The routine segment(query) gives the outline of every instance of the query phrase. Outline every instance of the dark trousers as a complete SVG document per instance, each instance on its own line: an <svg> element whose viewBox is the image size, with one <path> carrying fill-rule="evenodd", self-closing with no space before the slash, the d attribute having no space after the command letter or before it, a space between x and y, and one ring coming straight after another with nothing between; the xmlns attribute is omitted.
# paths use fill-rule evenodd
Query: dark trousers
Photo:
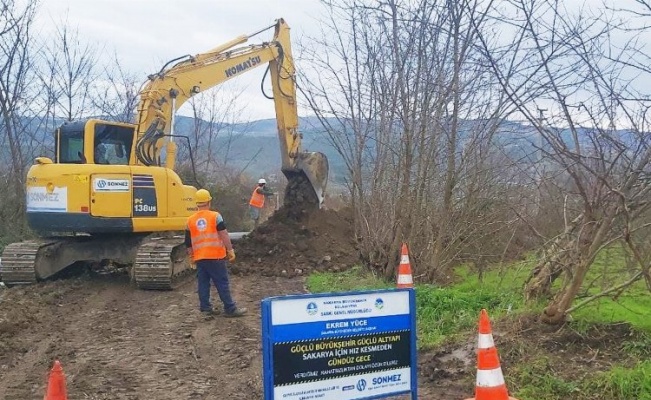
<svg viewBox="0 0 651 400"><path fill-rule="evenodd" d="M210 301L210 282L212 281L216 288L220 298L224 306L225 313L231 313L235 311L236 305L231 296L230 290L228 273L226 264L226 260L198 260L196 263L197 267L198 289L198 293L201 311L207 311L212 309L212 305Z"/></svg>
<svg viewBox="0 0 651 400"><path fill-rule="evenodd" d="M249 208L249 212L250 216L254 221L254 227L257 228L259 223L259 220L261 209L250 205Z"/></svg>

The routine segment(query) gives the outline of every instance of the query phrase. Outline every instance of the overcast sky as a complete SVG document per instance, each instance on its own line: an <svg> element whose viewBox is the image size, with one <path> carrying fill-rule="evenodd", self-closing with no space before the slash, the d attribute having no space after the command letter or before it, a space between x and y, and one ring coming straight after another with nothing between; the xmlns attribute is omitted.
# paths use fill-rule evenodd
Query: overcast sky
<svg viewBox="0 0 651 400"><path fill-rule="evenodd" d="M36 27L44 36L53 33L58 25L67 20L70 27L78 30L81 37L96 47L104 58L101 65L109 65L116 53L121 65L144 81L147 75L158 70L167 61L182 55L202 53L242 34L249 34L274 23L275 18L283 17L291 28L294 56L299 55L301 42L308 36L318 36L318 21L324 16L324 9L319 0L87 0L41 0ZM266 67L262 66L240 76L221 87L233 91L245 90L245 94L237 100L246 106L246 112L240 119L275 118L273 102L265 98L260 91L260 82ZM586 12L600 13L603 9L602 0L569 1L567 2L569 11L576 12L581 8ZM613 6L634 8L634 0L606 0ZM274 32L269 30L251 39L249 43L259 43L270 39ZM306 102L298 92L299 115L308 115ZM640 38L646 45L651 42L648 34ZM187 114L187 106L181 109L181 114ZM648 81L641 84L651 86Z"/></svg>
<svg viewBox="0 0 651 400"><path fill-rule="evenodd" d="M42 0L37 19L37 30L46 35L55 31L56 26L67 19L70 27L79 31L80 37L97 48L108 64L115 53L123 67L145 80L147 75L158 70L168 60L184 55L204 52L243 34L249 34L274 23L277 18L283 17L290 27L293 42L298 43L302 36L316 34L316 20L323 9L318 0L102 0ZM245 95L238 100L247 103L247 114L254 119L275 117L273 102L263 97L259 88L265 67L261 67L236 78L228 87L237 90L245 89ZM271 39L273 31L269 30L251 39L249 43L258 43Z"/></svg>

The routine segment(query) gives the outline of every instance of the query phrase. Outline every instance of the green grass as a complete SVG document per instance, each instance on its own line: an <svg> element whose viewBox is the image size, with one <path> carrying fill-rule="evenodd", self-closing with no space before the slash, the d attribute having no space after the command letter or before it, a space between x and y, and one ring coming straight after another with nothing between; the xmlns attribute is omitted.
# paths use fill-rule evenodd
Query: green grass
<svg viewBox="0 0 651 400"><path fill-rule="evenodd" d="M442 288L426 285L420 285L416 288L417 304L417 316L419 335L419 347L424 348L433 347L449 339L453 339L457 334L466 332L476 327L480 310L486 307L491 317L505 313L516 304L511 292L506 291L501 293L488 290L467 290L456 288Z"/></svg>
<svg viewBox="0 0 651 400"><path fill-rule="evenodd" d="M595 323L630 322L639 333L623 343L617 351L627 354L630 360L645 360L631 367L617 366L606 372L589 373L584 376L571 376L574 371L567 371L550 357L542 356L511 367L507 382L515 397L521 400L590 400L597 399L620 400L651 400L651 361L645 361L651 359L651 320L648 316L651 309L651 297L643 282L639 282L616 299L604 297L572 313L572 330L588 333ZM524 312L541 312L546 302L523 304L523 285L536 261L533 256L500 269L495 268L485 273L480 282L476 273L469 268L461 267L456 270L457 283L444 287L422 284L416 285L419 348L432 348L475 330L480 308L486 308L492 320ZM308 277L307 284L311 292L330 292L390 288L395 287L395 283L384 281L365 269L358 267L343 273L317 273ZM627 279L624 254L616 249L610 249L600 254L587 276L583 291L577 302L604 289Z"/></svg>
<svg viewBox="0 0 651 400"><path fill-rule="evenodd" d="M651 332L651 319L648 314L651 313L651 296L648 292L644 293L636 293L633 291L615 300L608 298L599 299L583 308L581 308L572 314L575 319L579 319L591 322L601 322L606 323L626 321L630 323L635 327L641 330Z"/></svg>
<svg viewBox="0 0 651 400"><path fill-rule="evenodd" d="M369 271L359 267L354 267L346 271L337 273L325 272L323 273L319 272L309 275L307 279L307 285L310 291L314 293L339 292L359 290L369 290L390 288L394 286L387 282L385 282Z"/></svg>
<svg viewBox="0 0 651 400"><path fill-rule="evenodd" d="M628 322L638 329L651 332L651 320L648 316L651 309L651 295L645 285L643 280L640 280L615 299L611 297L604 297L594 301L572 313L573 318L588 322L601 323ZM575 304L580 302L585 298L599 293L608 288L628 280L630 272L626 269L627 257L619 246L614 246L599 252L584 281L584 290L576 300Z"/></svg>
<svg viewBox="0 0 651 400"><path fill-rule="evenodd" d="M600 374L586 385L585 389L587 391L594 387L594 393L609 399L618 400L636 399L637 400L651 400L651 361L646 360L638 363L634 368L630 368L616 367L605 373Z"/></svg>
<svg viewBox="0 0 651 400"><path fill-rule="evenodd" d="M622 347L622 351L633 356L637 356L641 359L647 359L651 358L651 333L645 333L643 332L639 334L639 337L625 342Z"/></svg>
<svg viewBox="0 0 651 400"><path fill-rule="evenodd" d="M579 384L572 382L568 382L556 376L553 363L547 357L542 357L532 362L518 367L512 367L509 371L509 378L507 383L519 400L548 400L577 399L577 395L581 390ZM521 387L517 383L524 383Z"/></svg>
<svg viewBox="0 0 651 400"><path fill-rule="evenodd" d="M580 400L604 399L615 400L651 400L651 361L642 361L630 369L618 366L609 371L592 374L576 381L568 381L558 377L555 371L563 366L554 365L546 358L540 358L534 362L519 368L510 368L511 375L509 381L525 383L522 387L517 387L513 394L520 400L563 400L567 399Z"/></svg>
<svg viewBox="0 0 651 400"><path fill-rule="evenodd" d="M459 332L464 332L476 326L480 309L486 308L492 318L522 307L522 299L519 292L505 285L502 290L496 290L492 284L481 283L468 275L463 283L449 288L443 288L430 285L417 285L416 290L417 312L417 321L419 337L419 347L424 348L435 346ZM313 293L334 292L391 288L395 287L394 283L385 281L363 269L359 267L340 273L316 273L309 276L307 280L308 289ZM502 281L510 284L514 281L513 276Z"/></svg>

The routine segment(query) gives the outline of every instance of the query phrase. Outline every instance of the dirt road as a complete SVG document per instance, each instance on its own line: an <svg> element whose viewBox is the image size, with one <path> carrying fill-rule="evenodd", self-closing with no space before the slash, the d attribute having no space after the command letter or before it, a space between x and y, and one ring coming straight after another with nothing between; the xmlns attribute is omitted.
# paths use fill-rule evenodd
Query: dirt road
<svg viewBox="0 0 651 400"><path fill-rule="evenodd" d="M42 399L48 370L54 357L61 359L66 374L70 399L262 399L262 382L259 302L263 297L304 292L303 279L247 276L233 276L233 289L236 300L251 311L249 315L240 319L215 318L207 321L197 311L194 278L190 278L177 290L170 292L149 292L134 289L124 276L86 276L40 284L29 287L0 290L0 399L13 400ZM437 398L453 389L431 386L428 379L423 379L420 398ZM454 398L463 398L462 394L454 391Z"/></svg>

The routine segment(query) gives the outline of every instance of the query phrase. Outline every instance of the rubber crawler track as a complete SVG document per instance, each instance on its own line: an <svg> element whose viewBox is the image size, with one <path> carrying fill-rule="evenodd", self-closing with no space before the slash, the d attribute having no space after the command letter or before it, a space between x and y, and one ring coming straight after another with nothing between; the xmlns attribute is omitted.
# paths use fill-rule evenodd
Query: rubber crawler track
<svg viewBox="0 0 651 400"><path fill-rule="evenodd" d="M136 284L140 289L155 290L172 290L184 281L184 277L188 276L192 272L185 256L185 250L183 237L175 237L171 238L150 238L143 242L139 248L133 268L132 272L132 276Z"/></svg>
<svg viewBox="0 0 651 400"><path fill-rule="evenodd" d="M156 290L172 290L184 281L184 278L192 273L185 255L185 249L182 236L166 238L150 236L144 239L138 248L136 257L131 268L131 276L133 281L139 289ZM35 264L38 256L47 258L50 251L58 245L63 245L68 238L45 240L33 240L10 244L4 249L0 266L0 279L9 286L34 284L36 280Z"/></svg>
<svg viewBox="0 0 651 400"><path fill-rule="evenodd" d="M2 256L2 264L0 267L0 276L4 283L11 285L28 284L36 283L36 278L34 265L39 248L47 244L47 242L37 241L26 241L7 245L4 250Z"/></svg>

